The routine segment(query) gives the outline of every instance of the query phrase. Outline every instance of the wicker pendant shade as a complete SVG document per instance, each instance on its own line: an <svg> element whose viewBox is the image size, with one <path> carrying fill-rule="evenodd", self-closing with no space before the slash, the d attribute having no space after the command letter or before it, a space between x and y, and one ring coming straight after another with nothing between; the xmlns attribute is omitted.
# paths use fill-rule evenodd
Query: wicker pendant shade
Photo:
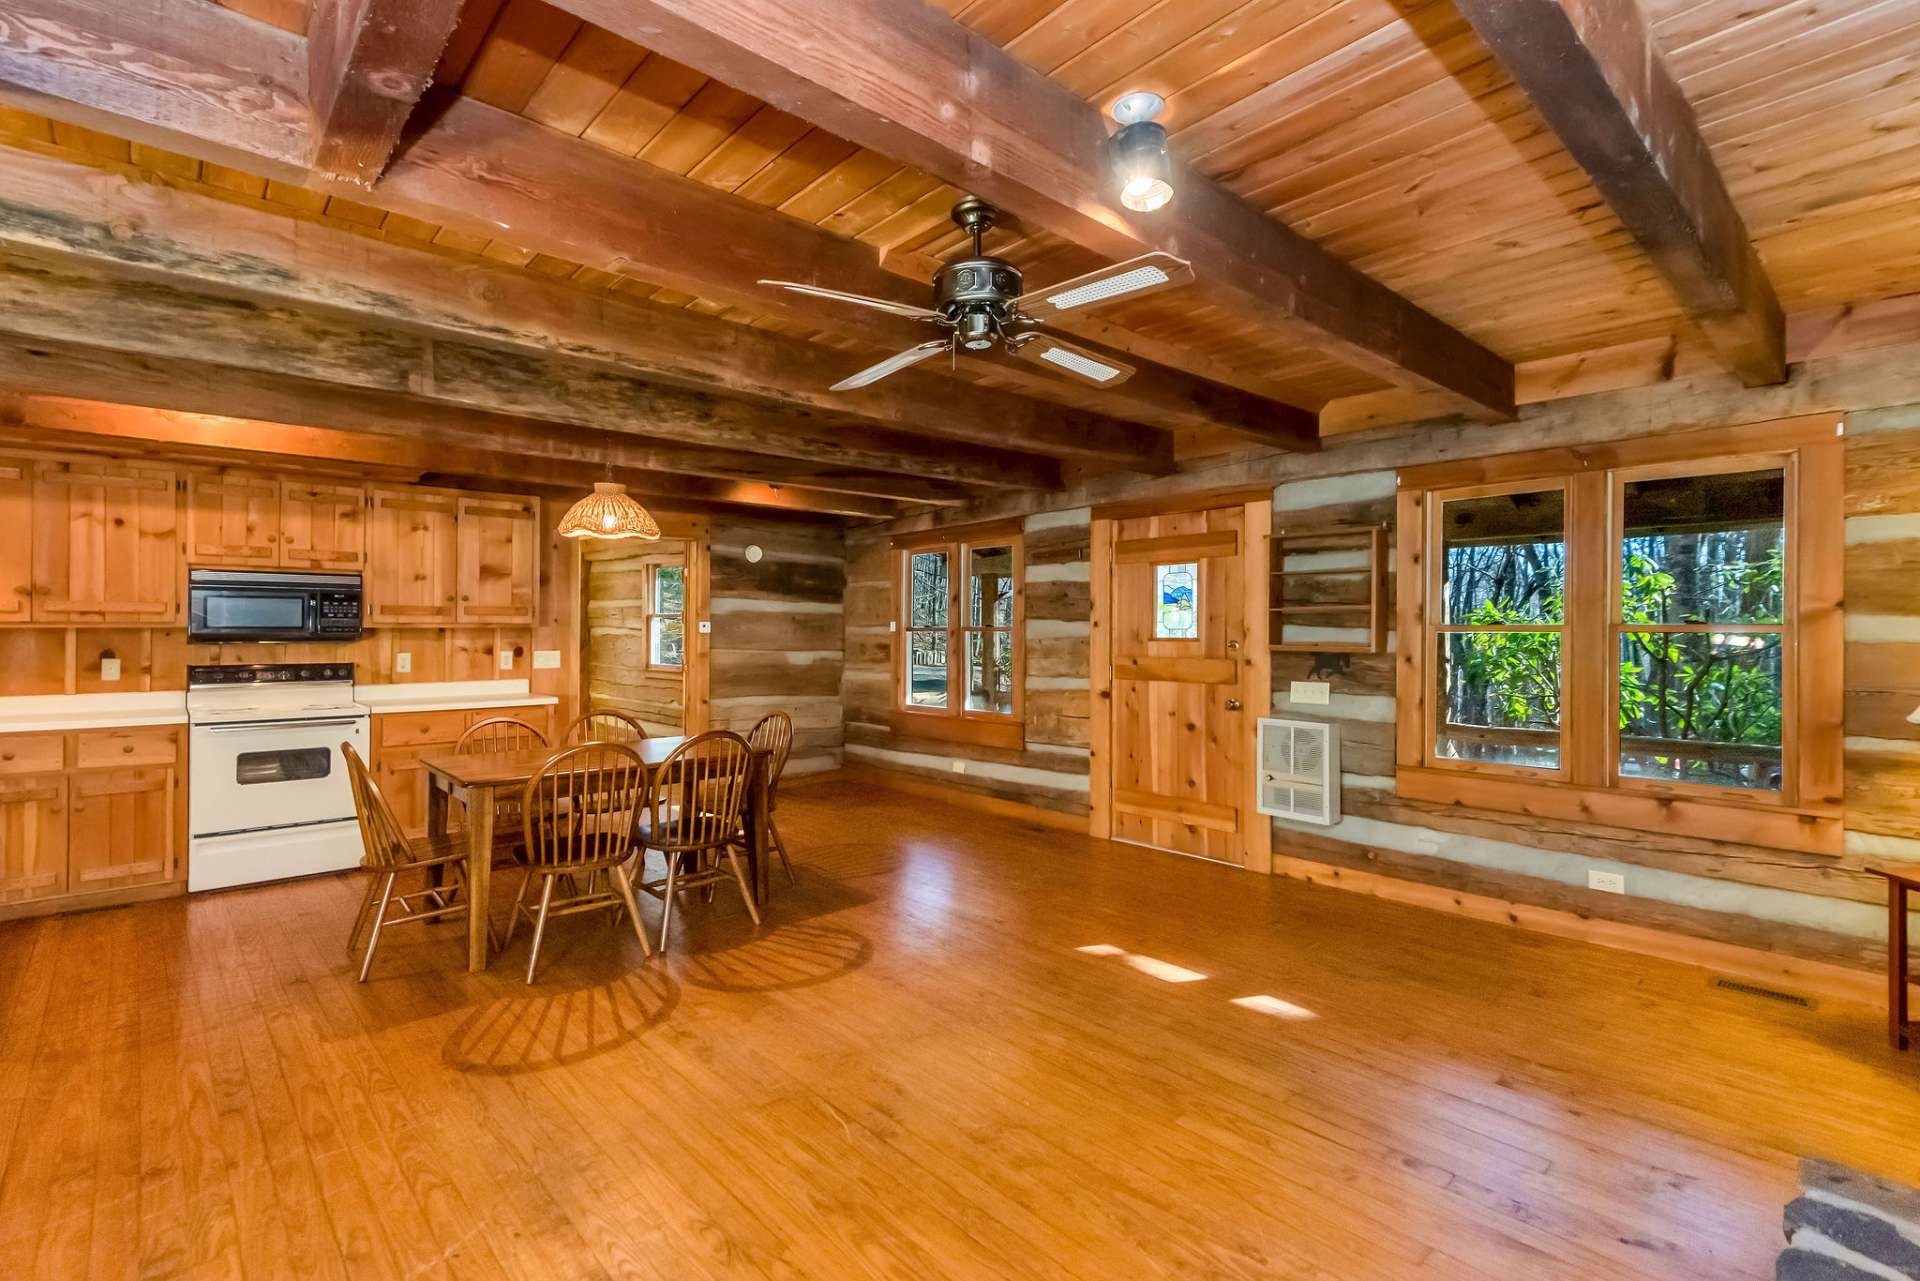
<svg viewBox="0 0 1920 1281"><path fill-rule="evenodd" d="M574 504L559 523L558 532L564 537L609 540L636 539L654 541L661 537L661 530L647 510L628 494L624 485L612 482L595 483L594 491Z"/></svg>

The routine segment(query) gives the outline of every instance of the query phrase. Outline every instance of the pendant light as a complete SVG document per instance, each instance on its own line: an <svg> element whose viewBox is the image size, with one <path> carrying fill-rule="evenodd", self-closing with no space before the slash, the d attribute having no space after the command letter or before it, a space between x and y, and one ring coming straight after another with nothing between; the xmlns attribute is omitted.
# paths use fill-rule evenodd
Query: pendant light
<svg viewBox="0 0 1920 1281"><path fill-rule="evenodd" d="M647 510L628 493L625 485L610 480L595 483L593 492L576 502L565 514L558 527L558 533L567 538L614 541L635 539L654 542L662 538L659 526Z"/></svg>

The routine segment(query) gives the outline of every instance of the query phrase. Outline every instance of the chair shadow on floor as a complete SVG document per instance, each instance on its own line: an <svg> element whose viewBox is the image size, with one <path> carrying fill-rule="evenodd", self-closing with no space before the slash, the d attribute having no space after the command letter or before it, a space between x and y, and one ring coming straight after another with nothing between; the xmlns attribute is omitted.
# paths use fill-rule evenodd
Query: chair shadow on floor
<svg viewBox="0 0 1920 1281"><path fill-rule="evenodd" d="M701 922L678 941L675 970L687 985L714 991L742 993L781 991L819 985L851 974L871 961L874 947L865 934L815 918L769 925L756 934L734 928L731 921Z"/></svg>
<svg viewBox="0 0 1920 1281"><path fill-rule="evenodd" d="M446 1067L462 1072L504 1076L532 1073L581 1063L628 1044L669 1018L681 1000L681 985L661 964L630 963L619 957L562 958L558 955L534 986L516 984L468 1010L443 1042L441 1058Z"/></svg>

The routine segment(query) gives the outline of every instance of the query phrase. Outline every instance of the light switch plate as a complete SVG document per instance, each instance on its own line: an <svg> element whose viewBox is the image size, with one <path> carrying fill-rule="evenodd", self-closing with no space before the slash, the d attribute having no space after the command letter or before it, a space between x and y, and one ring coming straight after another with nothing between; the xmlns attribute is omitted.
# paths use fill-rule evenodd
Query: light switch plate
<svg viewBox="0 0 1920 1281"><path fill-rule="evenodd" d="M533 653L533 667L538 670L550 670L559 669L562 665L561 651L549 649L544 650L536 649Z"/></svg>
<svg viewBox="0 0 1920 1281"><path fill-rule="evenodd" d="M1590 889L1617 894L1626 893L1624 874L1588 869L1588 884Z"/></svg>
<svg viewBox="0 0 1920 1281"><path fill-rule="evenodd" d="M406 674L411 672L411 653L406 651L395 652L394 659L394 670L396 674Z"/></svg>
<svg viewBox="0 0 1920 1281"><path fill-rule="evenodd" d="M1326 705L1330 703L1330 686L1328 682L1295 680L1291 682L1289 702L1299 705Z"/></svg>
<svg viewBox="0 0 1920 1281"><path fill-rule="evenodd" d="M116 657L101 658L100 669L100 679L104 682L116 682L122 678L121 660Z"/></svg>
<svg viewBox="0 0 1920 1281"><path fill-rule="evenodd" d="M502 648L499 654L499 668L503 671L511 671L514 667L514 651L510 648Z"/></svg>

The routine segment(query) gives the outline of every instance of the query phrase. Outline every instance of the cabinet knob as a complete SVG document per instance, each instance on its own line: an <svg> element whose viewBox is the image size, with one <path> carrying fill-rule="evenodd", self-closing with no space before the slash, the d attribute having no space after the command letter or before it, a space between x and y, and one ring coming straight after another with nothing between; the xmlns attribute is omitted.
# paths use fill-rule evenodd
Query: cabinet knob
<svg viewBox="0 0 1920 1281"><path fill-rule="evenodd" d="M11 752L0 754L0 762L12 762L15 758L15 754Z"/></svg>
<svg viewBox="0 0 1920 1281"><path fill-rule="evenodd" d="M1242 707L1242 703L1240 699L1236 698L1229 698L1225 704L1225 709L1229 711L1239 711Z"/></svg>
<svg viewBox="0 0 1920 1281"><path fill-rule="evenodd" d="M123 744L123 753L130 754L135 751L135 745L131 743Z"/></svg>

